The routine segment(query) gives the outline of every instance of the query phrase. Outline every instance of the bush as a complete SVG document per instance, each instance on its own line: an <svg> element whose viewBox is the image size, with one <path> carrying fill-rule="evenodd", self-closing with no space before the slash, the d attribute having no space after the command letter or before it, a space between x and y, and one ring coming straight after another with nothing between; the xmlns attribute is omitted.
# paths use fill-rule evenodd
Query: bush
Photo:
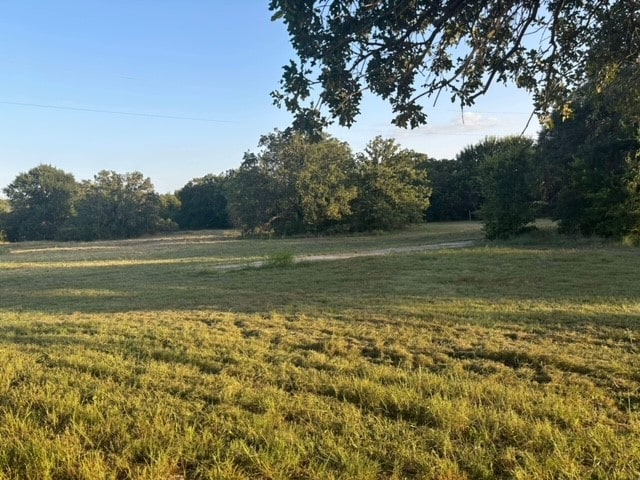
<svg viewBox="0 0 640 480"><path fill-rule="evenodd" d="M295 258L292 252L278 252L270 255L267 259L264 264L264 266L269 267L276 267L280 268L293 266Z"/></svg>
<svg viewBox="0 0 640 480"><path fill-rule="evenodd" d="M637 247L640 246L640 229L636 229L627 235L623 237L623 244L627 246L633 247Z"/></svg>
<svg viewBox="0 0 640 480"><path fill-rule="evenodd" d="M179 226L174 220L167 218L160 218L156 223L156 232L173 232L178 230Z"/></svg>

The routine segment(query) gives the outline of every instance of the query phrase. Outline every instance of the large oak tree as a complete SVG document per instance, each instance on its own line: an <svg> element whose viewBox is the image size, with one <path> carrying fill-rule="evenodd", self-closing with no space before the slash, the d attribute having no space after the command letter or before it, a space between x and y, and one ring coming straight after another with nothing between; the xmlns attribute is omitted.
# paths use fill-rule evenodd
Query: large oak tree
<svg viewBox="0 0 640 480"><path fill-rule="evenodd" d="M294 127L316 133L334 117L342 125L350 126L359 113L363 91L368 90L388 101L393 106L395 125L415 127L427 121L423 100L445 94L462 107L471 105L496 82L513 82L532 93L539 113L566 102L575 87L581 85L586 77L609 81L621 68L638 63L640 48L640 0L284 0L269 0L274 19L283 19L298 57L284 68L281 89L273 94L275 101L295 114Z"/></svg>

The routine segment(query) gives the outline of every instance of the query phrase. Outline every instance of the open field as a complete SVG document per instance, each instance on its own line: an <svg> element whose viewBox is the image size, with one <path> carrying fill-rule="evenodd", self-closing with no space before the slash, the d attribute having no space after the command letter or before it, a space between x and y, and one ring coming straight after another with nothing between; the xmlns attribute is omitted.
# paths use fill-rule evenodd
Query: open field
<svg viewBox="0 0 640 480"><path fill-rule="evenodd" d="M277 240L240 240L222 231L118 242L0 244L0 479L172 479L249 478L606 479L640 478L640 250L613 245L563 240L545 231L516 242L484 245L477 223L436 224L396 234ZM318 262L269 261L303 255L335 254L425 245L461 240L477 240L470 248L419 251ZM223 270L218 267L266 260L264 267Z"/></svg>

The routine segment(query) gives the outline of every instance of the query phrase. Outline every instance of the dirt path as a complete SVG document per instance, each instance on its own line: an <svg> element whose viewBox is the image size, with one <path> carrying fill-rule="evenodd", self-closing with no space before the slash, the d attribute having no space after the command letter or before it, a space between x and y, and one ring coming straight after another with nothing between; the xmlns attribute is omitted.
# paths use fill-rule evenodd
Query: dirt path
<svg viewBox="0 0 640 480"><path fill-rule="evenodd" d="M383 256L398 253L406 253L453 248L462 248L472 246L475 242L471 240L469 241L464 241L440 243L414 246L400 247L393 247L381 249L376 249L352 252L334 254L308 255L296 256L294 260L296 262L333 260L348 259L360 257Z"/></svg>
<svg viewBox="0 0 640 480"><path fill-rule="evenodd" d="M392 247L381 249L374 249L341 253L324 254L314 255L298 255L293 258L293 263L327 261L342 260L363 257L383 256L400 253L407 253L434 250L464 248L473 246L476 242L472 240L463 241L449 242L402 247ZM259 261L250 263L240 264L220 265L215 267L216 270L226 271L231 270L236 270L249 267L260 267L265 265L267 261Z"/></svg>

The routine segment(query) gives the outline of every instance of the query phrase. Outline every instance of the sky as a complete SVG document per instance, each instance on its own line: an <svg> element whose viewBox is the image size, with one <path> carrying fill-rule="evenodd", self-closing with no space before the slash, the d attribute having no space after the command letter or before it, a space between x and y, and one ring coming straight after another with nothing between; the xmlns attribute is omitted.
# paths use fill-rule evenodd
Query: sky
<svg viewBox="0 0 640 480"><path fill-rule="evenodd" d="M99 170L113 170L121 173L139 171L151 179L159 193L173 192L192 179L211 173L217 174L239 166L246 151L256 151L259 137L277 128L286 128L292 119L288 113L273 106L269 93L278 88L282 68L294 55L283 23L271 21L267 0L0 0L0 158L0 190L22 173L44 162L74 174L77 180L91 179ZM328 132L360 151L377 135L396 139L401 145L437 158L452 158L463 148L491 135L521 134L533 109L529 95L515 88L498 85L462 114L457 106L441 99L435 107L427 100L428 125L410 131L392 127L390 108L381 100L366 95L359 119L350 129L334 126ZM539 125L535 119L525 134L535 135Z"/></svg>

